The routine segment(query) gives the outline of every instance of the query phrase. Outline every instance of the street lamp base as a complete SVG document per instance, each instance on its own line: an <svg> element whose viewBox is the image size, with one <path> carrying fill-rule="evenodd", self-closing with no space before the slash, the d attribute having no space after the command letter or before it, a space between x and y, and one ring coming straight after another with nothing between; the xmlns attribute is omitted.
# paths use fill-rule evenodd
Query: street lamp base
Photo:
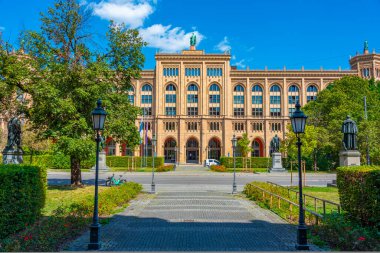
<svg viewBox="0 0 380 253"><path fill-rule="evenodd" d="M232 194L237 194L237 188L236 184L233 184Z"/></svg>
<svg viewBox="0 0 380 253"><path fill-rule="evenodd" d="M156 193L155 189L155 185L153 182L151 185L151 192L149 193L154 194Z"/></svg>
<svg viewBox="0 0 380 253"><path fill-rule="evenodd" d="M296 250L310 250L310 249L309 245L305 244L307 245L303 245L297 244L295 246Z"/></svg>
<svg viewBox="0 0 380 253"><path fill-rule="evenodd" d="M101 243L99 241L99 231L101 226L98 222L98 224L92 224L90 227L90 243L88 245L88 249L91 250L96 250L100 249L101 245Z"/></svg>

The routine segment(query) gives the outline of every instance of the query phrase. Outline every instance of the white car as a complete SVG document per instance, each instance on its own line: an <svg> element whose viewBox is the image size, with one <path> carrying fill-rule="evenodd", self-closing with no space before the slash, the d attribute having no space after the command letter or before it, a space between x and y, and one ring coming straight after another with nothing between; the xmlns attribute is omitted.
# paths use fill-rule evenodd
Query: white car
<svg viewBox="0 0 380 253"><path fill-rule="evenodd" d="M212 165L220 165L220 162L218 160L214 159L206 159L204 165L204 166L208 166L208 167Z"/></svg>

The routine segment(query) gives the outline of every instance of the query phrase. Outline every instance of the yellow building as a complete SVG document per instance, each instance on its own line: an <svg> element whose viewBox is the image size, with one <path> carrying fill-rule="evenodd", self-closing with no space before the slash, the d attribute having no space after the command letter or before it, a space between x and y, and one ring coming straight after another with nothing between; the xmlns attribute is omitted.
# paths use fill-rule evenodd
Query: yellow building
<svg viewBox="0 0 380 253"><path fill-rule="evenodd" d="M373 78L380 79L380 54L369 53L366 44L363 52L350 59L351 70L285 70L238 70L230 64L231 57L229 53L221 54L208 54L201 50L196 50L193 46L179 54L159 53L155 55L156 65L155 70L146 70L142 72L141 79L133 81L133 87L129 92L130 101L135 105L144 108L145 114L144 121L148 130L148 143L147 152L143 151L141 147L133 152L111 141L108 146L108 154L113 155L140 155L144 153L152 154L150 140L154 132L157 139L156 156L165 156L165 162L175 162L177 158L179 163L201 163L206 159L210 158L218 159L222 156L232 156L231 139L235 133L238 139L243 133L247 133L252 145L252 151L251 156L264 157L269 156L269 143L276 133L281 139L285 138L286 125L290 123L289 118L295 107L296 101L303 105L316 98L319 92L335 80L347 75L355 75L365 78ZM140 117L135 125L140 125Z"/></svg>

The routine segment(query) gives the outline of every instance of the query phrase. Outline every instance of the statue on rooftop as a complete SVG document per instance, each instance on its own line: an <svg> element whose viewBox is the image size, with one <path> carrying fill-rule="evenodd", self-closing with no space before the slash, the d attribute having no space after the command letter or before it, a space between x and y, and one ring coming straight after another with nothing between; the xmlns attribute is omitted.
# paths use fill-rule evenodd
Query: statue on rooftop
<svg viewBox="0 0 380 253"><path fill-rule="evenodd" d="M368 41L365 41L364 44L364 51L368 51Z"/></svg>
<svg viewBox="0 0 380 253"><path fill-rule="evenodd" d="M195 36L194 32L190 38L190 46L195 46L196 44L196 34Z"/></svg>

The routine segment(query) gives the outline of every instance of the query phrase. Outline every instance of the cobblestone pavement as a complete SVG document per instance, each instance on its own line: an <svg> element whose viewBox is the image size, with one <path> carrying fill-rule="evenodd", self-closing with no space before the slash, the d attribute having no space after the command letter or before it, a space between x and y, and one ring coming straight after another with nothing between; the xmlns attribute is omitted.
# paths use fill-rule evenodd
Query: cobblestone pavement
<svg viewBox="0 0 380 253"><path fill-rule="evenodd" d="M203 192L161 192L156 195L146 194L131 202L130 206L122 213L115 215L109 224L101 228L102 251L293 251L296 238L296 228L272 213L239 196L213 191L205 191ZM88 231L69 246L67 250L76 251L86 251L89 238Z"/></svg>

